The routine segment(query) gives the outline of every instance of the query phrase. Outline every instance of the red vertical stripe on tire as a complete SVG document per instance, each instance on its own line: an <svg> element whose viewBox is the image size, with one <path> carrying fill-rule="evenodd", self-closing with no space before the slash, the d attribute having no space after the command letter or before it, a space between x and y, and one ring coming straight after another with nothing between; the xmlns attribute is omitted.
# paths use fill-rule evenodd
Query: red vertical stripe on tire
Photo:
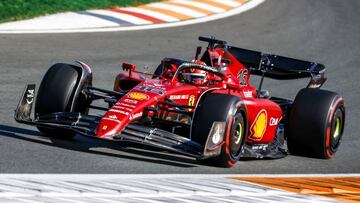
<svg viewBox="0 0 360 203"><path fill-rule="evenodd" d="M130 15L146 20L150 21L154 23L164 23L166 22L162 20L151 16L135 12L124 10L120 8L111 8L113 9L109 9L114 12L126 14Z"/></svg>
<svg viewBox="0 0 360 203"><path fill-rule="evenodd" d="M331 133L331 127L333 116L337 108L336 108L338 104L342 102L343 100L342 98L338 98L334 103L335 104L331 107L334 108L331 110L328 122L328 125L326 131L326 151L328 158L330 158L334 155L330 152L330 136L332 136Z"/></svg>

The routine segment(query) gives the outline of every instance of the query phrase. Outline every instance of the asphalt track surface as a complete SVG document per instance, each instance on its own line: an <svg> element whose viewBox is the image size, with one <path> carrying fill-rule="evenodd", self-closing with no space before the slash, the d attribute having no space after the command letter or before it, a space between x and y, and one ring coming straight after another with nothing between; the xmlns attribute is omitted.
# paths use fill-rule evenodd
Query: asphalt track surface
<svg viewBox="0 0 360 203"><path fill-rule="evenodd" d="M359 68L360 60L360 12L360 0L345 1L327 0L319 1L305 0L301 1L275 0L268 0L253 10L228 18L207 23L174 28L140 31L106 33L74 34L0 35L0 173L202 173L231 173L235 174L246 173L360 173L360 140L359 135L360 95L360 72ZM115 74L120 70L119 64L125 61L137 63L139 68L146 65L154 68L164 56L189 59L193 57L196 45L206 45L197 41L198 35L213 35L228 41L232 45L320 62L327 65L327 81L324 88L339 92L344 96L347 108L346 129L340 149L332 160L323 160L292 156L277 160L241 160L235 167L228 169L199 165L192 159L163 152L106 142L77 136L73 142L44 137L33 128L16 123L13 118L13 112L26 83L39 82L49 66L57 62L71 62L76 59L87 62L93 69L95 86L103 88L111 88ZM294 98L296 92L306 84L306 80L282 81L268 80L265 81L265 88L271 90L272 95Z"/></svg>

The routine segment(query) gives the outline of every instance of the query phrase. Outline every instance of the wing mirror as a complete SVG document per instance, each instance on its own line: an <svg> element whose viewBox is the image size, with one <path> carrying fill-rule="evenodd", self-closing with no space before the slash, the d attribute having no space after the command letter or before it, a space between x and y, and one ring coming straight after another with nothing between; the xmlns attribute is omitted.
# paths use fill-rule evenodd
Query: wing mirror
<svg viewBox="0 0 360 203"><path fill-rule="evenodd" d="M130 78L132 74L133 73L131 72L136 70L136 65L135 64L123 63L122 65L122 69L125 71L129 71L129 76Z"/></svg>
<svg viewBox="0 0 360 203"><path fill-rule="evenodd" d="M122 67L124 71L135 71L136 69L136 65L134 64L124 63L123 62Z"/></svg>

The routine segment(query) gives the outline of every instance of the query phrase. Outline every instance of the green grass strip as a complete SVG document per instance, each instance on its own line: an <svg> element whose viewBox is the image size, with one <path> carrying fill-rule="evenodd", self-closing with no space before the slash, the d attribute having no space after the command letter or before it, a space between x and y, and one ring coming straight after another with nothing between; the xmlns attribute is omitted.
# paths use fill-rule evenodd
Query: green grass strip
<svg viewBox="0 0 360 203"><path fill-rule="evenodd" d="M133 6L141 4L159 1L160 0L0 0L0 23L3 22L19 20L31 18L44 15L70 11L81 11L91 9L97 9L108 8L116 6Z"/></svg>

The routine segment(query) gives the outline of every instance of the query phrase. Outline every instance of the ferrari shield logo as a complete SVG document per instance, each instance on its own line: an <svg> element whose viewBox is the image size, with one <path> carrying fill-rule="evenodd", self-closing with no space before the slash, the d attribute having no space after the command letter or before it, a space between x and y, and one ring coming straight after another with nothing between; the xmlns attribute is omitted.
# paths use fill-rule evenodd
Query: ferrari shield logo
<svg viewBox="0 0 360 203"><path fill-rule="evenodd" d="M189 98L189 106L194 106L195 102L195 96L193 95L192 94Z"/></svg>
<svg viewBox="0 0 360 203"><path fill-rule="evenodd" d="M266 110L262 109L258 114L255 119L255 120L250 129L251 130L251 134L249 138L249 139L256 140L261 140L266 130L267 126L267 114Z"/></svg>

